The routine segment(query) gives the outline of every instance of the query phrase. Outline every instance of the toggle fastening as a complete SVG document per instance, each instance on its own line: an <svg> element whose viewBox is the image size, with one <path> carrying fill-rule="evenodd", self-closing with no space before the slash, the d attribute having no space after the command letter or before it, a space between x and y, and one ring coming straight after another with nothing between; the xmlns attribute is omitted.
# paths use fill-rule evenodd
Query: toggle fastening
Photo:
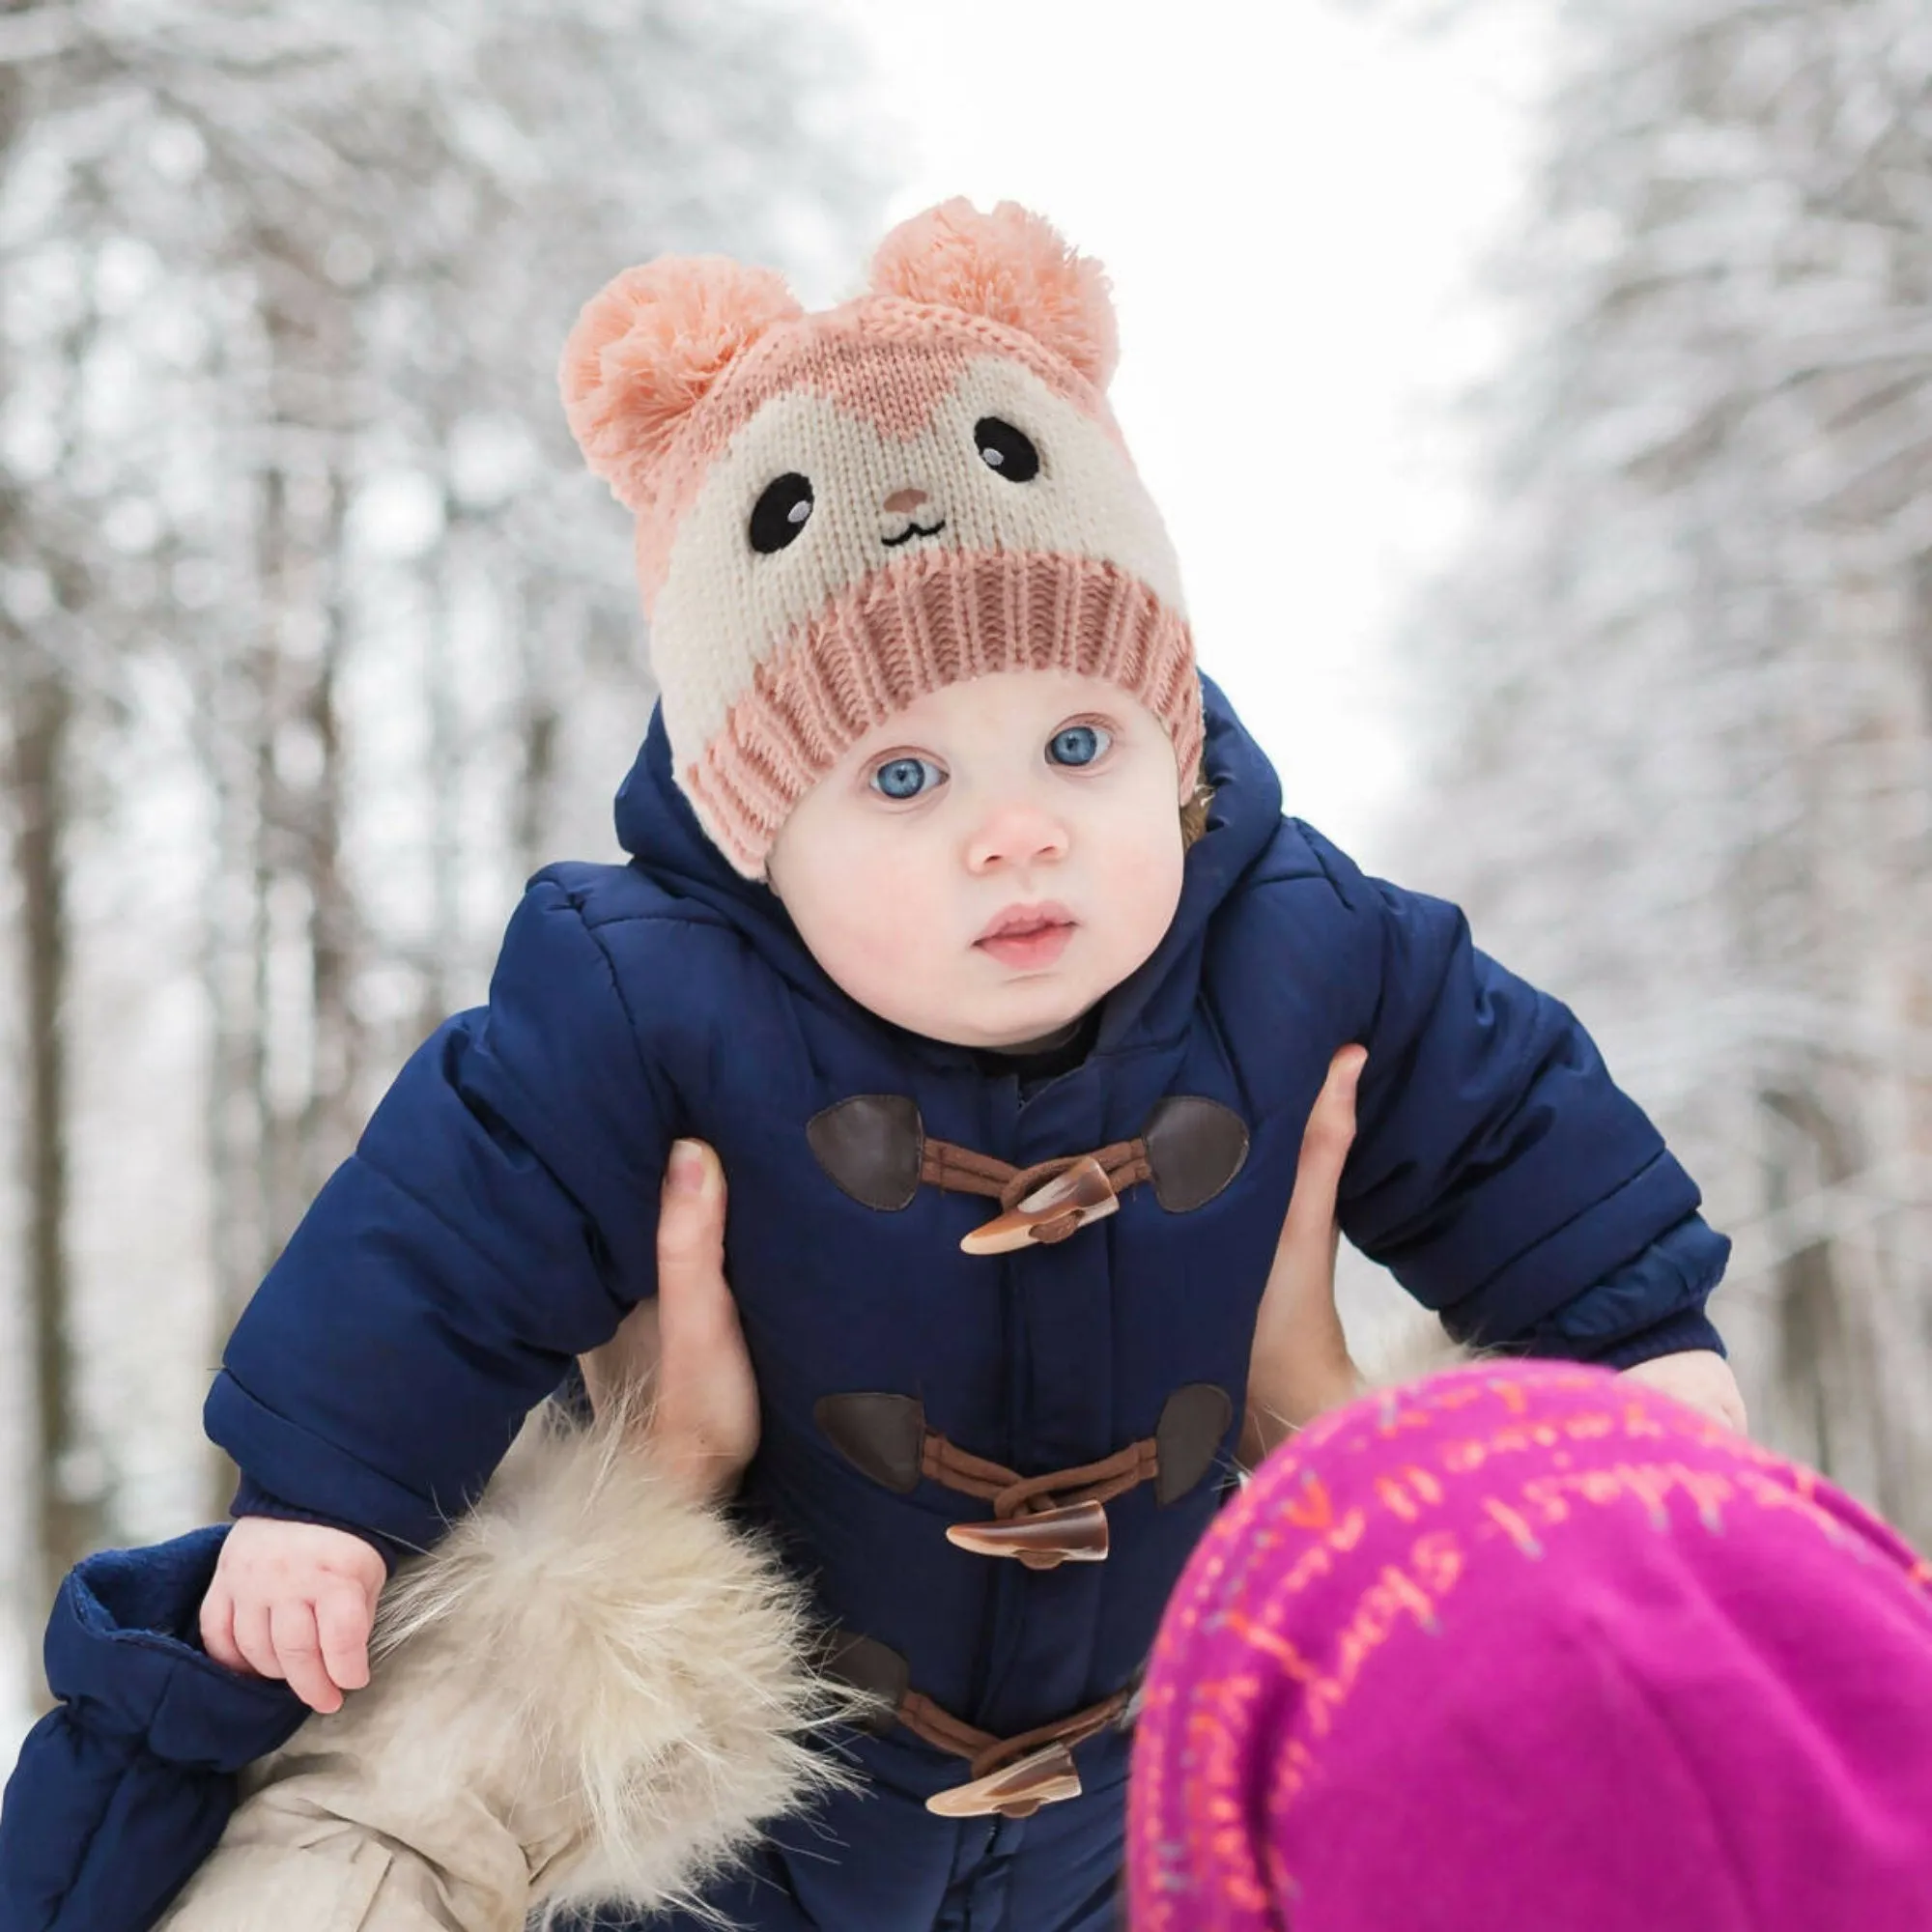
<svg viewBox="0 0 1932 1932"><path fill-rule="evenodd" d="M1037 1242L1051 1243L1065 1239L1081 1228L1118 1211L1121 1200L1110 1176L1094 1156L1089 1153L1059 1166L1061 1170L992 1220L962 1237L960 1248L976 1257L1013 1251Z"/></svg>

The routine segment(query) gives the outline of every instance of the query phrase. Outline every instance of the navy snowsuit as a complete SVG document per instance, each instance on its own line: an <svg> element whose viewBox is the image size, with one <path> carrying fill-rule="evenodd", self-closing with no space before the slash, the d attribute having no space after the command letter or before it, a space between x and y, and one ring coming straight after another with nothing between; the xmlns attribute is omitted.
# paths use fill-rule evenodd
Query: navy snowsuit
<svg viewBox="0 0 1932 1932"><path fill-rule="evenodd" d="M672 781L659 720L617 801L627 865L557 865L535 877L509 928L486 1007L453 1018L414 1055L242 1316L207 1406L208 1430L246 1472L244 1502L358 1526L401 1546L427 1546L479 1490L524 1417L654 1284L655 1205L670 1140L697 1135L718 1147L730 1188L726 1260L763 1400L763 1438L739 1507L781 1536L829 1621L901 1670L903 1686L978 1731L1005 1740L1094 1705L1132 1683L1182 1562L1216 1508L1243 1403L1249 1347L1310 1107L1339 1045L1369 1048L1341 1203L1344 1231L1463 1338L1620 1363L1717 1341L1702 1310L1728 1248L1697 1216L1698 1192L1567 1010L1477 952L1455 907L1372 880L1282 807L1273 771L1209 685L1210 832L1189 852L1179 911L1154 957L1105 1000L1085 1060L1042 1083L971 1051L907 1035L858 1007L826 979L770 892L736 875L705 838ZM161 1549L92 1558L63 1590L48 1648L58 1710L24 1750L0 1825L0 1932L118 1932L143 1925L218 1835L237 1766L280 1741L303 1715L284 1688L230 1678L192 1639L216 1531ZM1127 1741L1112 1728L1076 1748L1086 1794L1020 1819L931 1817L923 1798L969 1776L965 1762L896 1726L856 1744L874 1790L780 1833L749 1879L719 1900L752 1926L1060 1932L1113 1923ZM1211 1103L1208 1168L1127 1185L1118 1212L1055 1243L990 1258L958 1245L998 1205L920 1179L920 1147L943 1143L1019 1167L1156 1136L1174 1099ZM991 1510L918 1466L921 1441L936 1438L1023 1476L1081 1467L1161 1438L1164 1473L1111 1499L1108 1558L1039 1571L954 1547L942 1532Z"/></svg>

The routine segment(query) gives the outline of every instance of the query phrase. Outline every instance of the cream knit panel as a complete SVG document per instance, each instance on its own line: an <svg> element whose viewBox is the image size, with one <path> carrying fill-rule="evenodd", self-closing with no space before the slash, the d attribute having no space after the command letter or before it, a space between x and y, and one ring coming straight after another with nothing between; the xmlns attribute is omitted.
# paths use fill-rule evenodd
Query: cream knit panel
<svg viewBox="0 0 1932 1932"><path fill-rule="evenodd" d="M765 405L718 456L680 526L651 615L651 653L675 765L684 770L724 728L732 707L779 645L871 574L928 550L1055 554L1110 563L1145 584L1178 617L1183 610L1178 566L1165 528L1132 467L1105 427L1010 358L976 358L915 433L902 439L806 389L788 390ZM786 472L804 473L813 486L814 507L800 535L782 551L760 554L747 536L752 509L768 483ZM1008 481L980 457L973 428L984 416L998 416L1024 432L1039 450L1040 472L1029 483ZM886 498L909 486L928 495L910 520L926 526L944 518L943 531L889 549L882 540L907 527L907 515L883 511Z"/></svg>

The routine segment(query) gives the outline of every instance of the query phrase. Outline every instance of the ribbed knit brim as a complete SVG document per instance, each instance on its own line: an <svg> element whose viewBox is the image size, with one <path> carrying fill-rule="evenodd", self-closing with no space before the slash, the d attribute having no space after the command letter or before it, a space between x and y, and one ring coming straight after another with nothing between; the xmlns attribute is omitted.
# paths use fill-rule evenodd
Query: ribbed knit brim
<svg viewBox="0 0 1932 1932"><path fill-rule="evenodd" d="M742 873L760 877L773 839L795 805L866 734L925 693L976 676L1015 669L1060 670L1105 679L1128 693L1167 727L1174 744L1179 802L1193 794L1203 742L1202 701L1189 626L1137 579L1100 559L1060 554L923 550L865 579L774 653L731 710L726 727L678 777L707 832Z"/></svg>

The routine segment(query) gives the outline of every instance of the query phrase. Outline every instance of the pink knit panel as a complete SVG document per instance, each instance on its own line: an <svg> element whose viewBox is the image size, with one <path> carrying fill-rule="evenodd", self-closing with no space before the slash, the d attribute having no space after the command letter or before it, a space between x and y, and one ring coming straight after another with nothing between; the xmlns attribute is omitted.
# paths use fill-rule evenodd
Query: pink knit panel
<svg viewBox="0 0 1932 1932"><path fill-rule="evenodd" d="M857 585L781 645L759 668L719 735L680 776L707 830L742 872L760 877L770 844L792 808L859 738L929 690L1008 668L1057 669L1102 678L1122 687L1164 724L1174 740L1180 802L1193 792L1203 741L1201 698L1189 626L1139 581L1107 561L1060 554L928 550L895 563Z"/></svg>
<svg viewBox="0 0 1932 1932"><path fill-rule="evenodd" d="M997 354L1017 361L1103 426L1126 459L1120 433L1101 393L1041 346L992 321L887 298L870 298L775 327L742 356L692 417L657 468L651 498L639 512L635 552L640 591L647 611L662 584L681 519L700 491L712 465L739 431L774 397L799 389L823 394L890 438L908 439L923 430L974 357Z"/></svg>

